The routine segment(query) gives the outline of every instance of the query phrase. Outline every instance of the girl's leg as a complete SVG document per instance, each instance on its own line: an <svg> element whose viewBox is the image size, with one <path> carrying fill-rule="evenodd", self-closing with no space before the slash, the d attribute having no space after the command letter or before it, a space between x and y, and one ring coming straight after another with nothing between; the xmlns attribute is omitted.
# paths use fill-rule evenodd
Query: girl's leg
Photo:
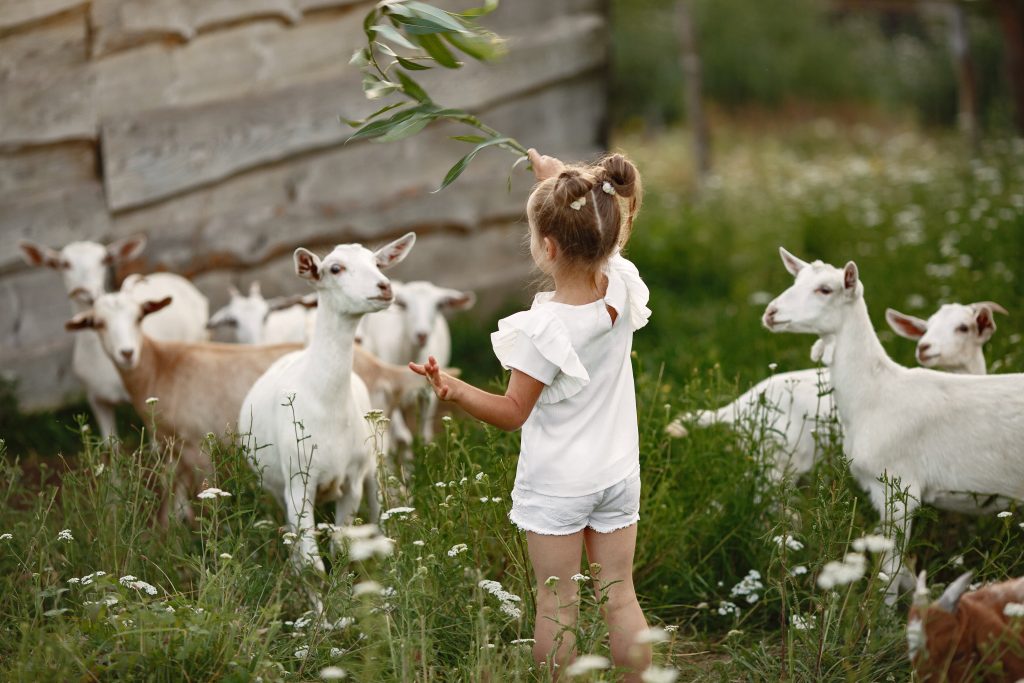
<svg viewBox="0 0 1024 683"><path fill-rule="evenodd" d="M589 562L601 564L600 574L594 577L599 600L605 598L603 613L609 629L611 652L614 663L618 666L626 668L629 672L624 680L629 682L640 681L640 674L651 665L652 658L650 645L637 643L636 638L648 625L635 595L632 576L632 569L637 531L637 524L608 533L599 533L590 528L583 530Z"/></svg>
<svg viewBox="0 0 1024 683"><path fill-rule="evenodd" d="M575 627L578 615L578 584L570 578L579 572L582 550L583 531L574 534L561 536L526 533L529 553L536 577L536 593L537 613L535 623L535 644L533 649L534 659L538 664L555 663L562 667L571 662L575 654ZM560 579L552 586L545 585L550 576L556 576ZM553 676L558 677L555 669Z"/></svg>

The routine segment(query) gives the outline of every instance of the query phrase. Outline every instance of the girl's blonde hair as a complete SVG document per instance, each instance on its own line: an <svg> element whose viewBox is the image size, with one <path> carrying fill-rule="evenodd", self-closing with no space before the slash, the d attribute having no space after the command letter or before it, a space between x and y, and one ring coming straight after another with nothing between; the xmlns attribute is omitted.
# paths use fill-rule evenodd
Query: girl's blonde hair
<svg viewBox="0 0 1024 683"><path fill-rule="evenodd" d="M642 188L639 174L634 164L624 156L618 153L609 155L592 165L574 165L566 167L558 176L546 179L537 185L528 203L527 211L529 221L540 237L548 237L556 241L566 267L590 270L598 267L628 242L642 199Z"/></svg>

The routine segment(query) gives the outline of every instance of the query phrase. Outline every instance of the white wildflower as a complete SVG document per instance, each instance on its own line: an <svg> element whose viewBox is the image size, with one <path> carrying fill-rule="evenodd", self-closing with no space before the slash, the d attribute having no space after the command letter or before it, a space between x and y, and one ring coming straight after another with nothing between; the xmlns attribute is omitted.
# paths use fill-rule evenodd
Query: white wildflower
<svg viewBox="0 0 1024 683"><path fill-rule="evenodd" d="M460 543L455 545L447 551L448 557L455 557L464 552L468 551L468 545L464 543Z"/></svg>
<svg viewBox="0 0 1024 683"><path fill-rule="evenodd" d="M349 559L356 561L360 561L368 559L375 556L385 557L391 555L394 549L394 540L390 538L381 536L370 539L359 539L352 541L349 550Z"/></svg>
<svg viewBox="0 0 1024 683"><path fill-rule="evenodd" d="M451 423L453 418L449 415L445 415L440 419L445 423Z"/></svg>
<svg viewBox="0 0 1024 683"><path fill-rule="evenodd" d="M880 553L892 550L895 546L894 542L890 538L880 535L874 534L870 534L856 539L852 542L853 549L858 552L862 552L866 551L874 553Z"/></svg>
<svg viewBox="0 0 1024 683"><path fill-rule="evenodd" d="M282 536L282 542L286 545L292 545L297 538L297 534L290 532L285 532Z"/></svg>
<svg viewBox="0 0 1024 683"><path fill-rule="evenodd" d="M611 663L606 657L595 655L582 655L570 664L565 670L566 674L571 677L582 675L593 671L607 669L610 667Z"/></svg>
<svg viewBox="0 0 1024 683"><path fill-rule="evenodd" d="M402 516L403 519L416 510L412 507L395 507L381 513L380 520L382 522L386 521L393 516Z"/></svg>
<svg viewBox="0 0 1024 683"><path fill-rule="evenodd" d="M804 616L799 614L793 613L795 614L791 614L791 625L797 630L809 630L815 627L816 623L816 619L815 615Z"/></svg>
<svg viewBox="0 0 1024 683"><path fill-rule="evenodd" d="M818 586L826 590L856 581L863 577L866 566L866 559L863 554L848 553L842 562L834 561L828 562L823 568L817 579Z"/></svg>
<svg viewBox="0 0 1024 683"><path fill-rule="evenodd" d="M557 585L560 580L561 579L557 576L552 575L547 578L544 583L546 587L552 588Z"/></svg>
<svg viewBox="0 0 1024 683"><path fill-rule="evenodd" d="M262 528L273 526L274 523L270 520L265 519L261 519L253 524L253 528L257 529Z"/></svg>
<svg viewBox="0 0 1024 683"><path fill-rule="evenodd" d="M799 576L807 574L808 570L808 567L804 565L797 565L792 568L790 572L791 576Z"/></svg>
<svg viewBox="0 0 1024 683"><path fill-rule="evenodd" d="M677 680L679 673L676 669L652 665L641 674L641 681L644 683L673 683Z"/></svg>
<svg viewBox="0 0 1024 683"><path fill-rule="evenodd" d="M355 623L355 617L341 617L333 623L331 627L335 630L343 630ZM334 656L332 649L332 656Z"/></svg>
<svg viewBox="0 0 1024 683"><path fill-rule="evenodd" d="M14 536L10 533L2 533L4 534L0 534L0 541L12 540Z"/></svg>
<svg viewBox="0 0 1024 683"><path fill-rule="evenodd" d="M672 633L677 631L679 627L676 625L668 625L663 628L667 632Z"/></svg>
<svg viewBox="0 0 1024 683"><path fill-rule="evenodd" d="M447 483L443 481L439 481L434 484L435 487L440 488L445 488L447 485Z"/></svg>
<svg viewBox="0 0 1024 683"><path fill-rule="evenodd" d="M740 613L740 609L732 602L728 601L720 601L719 606L717 609L717 613L721 616L726 616L733 615L738 617Z"/></svg>
<svg viewBox="0 0 1024 683"><path fill-rule="evenodd" d="M1007 518L1012 516L1014 514L1010 511L1002 511L997 514L998 519L999 518Z"/></svg>
<svg viewBox="0 0 1024 683"><path fill-rule="evenodd" d="M426 543L422 540L415 540L411 543L415 546L419 547L423 547Z"/></svg>
<svg viewBox="0 0 1024 683"><path fill-rule="evenodd" d="M345 650L341 648L335 647L330 648L329 656L332 658L339 658L345 654Z"/></svg>
<svg viewBox="0 0 1024 683"><path fill-rule="evenodd" d="M485 496L480 498L480 502L483 503L487 503L489 499Z"/></svg>
<svg viewBox="0 0 1024 683"><path fill-rule="evenodd" d="M957 555L952 558L951 562L954 566L961 567L964 565L964 559L962 555Z"/></svg>
<svg viewBox="0 0 1024 683"><path fill-rule="evenodd" d="M491 499L490 499L492 503L498 503L502 501L502 497L498 496L499 497L491 497Z"/></svg>
<svg viewBox="0 0 1024 683"><path fill-rule="evenodd" d="M482 481L485 475L485 473L484 472L480 472L475 475L475 480L478 482Z"/></svg>
<svg viewBox="0 0 1024 683"><path fill-rule="evenodd" d="M667 642L669 638L668 632L664 629L659 627L650 627L638 633L634 642L641 643L656 643Z"/></svg>
<svg viewBox="0 0 1024 683"><path fill-rule="evenodd" d="M576 573L569 579L576 582L583 582L589 580L589 577L581 573Z"/></svg>
<svg viewBox="0 0 1024 683"><path fill-rule="evenodd" d="M132 588L138 591L143 591L151 595L156 595L158 591L156 587L144 581L138 579L132 575L126 575L119 578L119 583L125 587Z"/></svg>
<svg viewBox="0 0 1024 683"><path fill-rule="evenodd" d="M502 602L500 606L500 610L509 617L517 620L521 618L522 612L520 608L509 602Z"/></svg>
<svg viewBox="0 0 1024 683"><path fill-rule="evenodd" d="M778 364L774 362L768 363L768 367L771 372L773 372L778 368Z"/></svg>
<svg viewBox="0 0 1024 683"><path fill-rule="evenodd" d="M57 540L67 542L73 541L74 538L70 529L64 529L59 532L57 536Z"/></svg>
<svg viewBox="0 0 1024 683"><path fill-rule="evenodd" d="M155 404L159 401L159 397L152 396L145 399L145 404L151 406Z"/></svg>
<svg viewBox="0 0 1024 683"><path fill-rule="evenodd" d="M464 476L465 477L460 478L459 485L463 485L467 483L468 482L468 478ZM452 481L450 482L449 483L449 487L454 486L456 482Z"/></svg>
<svg viewBox="0 0 1024 683"><path fill-rule="evenodd" d="M119 602L118 596L112 593L109 593L97 602L100 602L98 603L107 606L113 606Z"/></svg>
<svg viewBox="0 0 1024 683"><path fill-rule="evenodd" d="M232 555L228 553L224 552L219 555L219 558L223 560L230 560L232 559Z"/></svg>
<svg viewBox="0 0 1024 683"><path fill-rule="evenodd" d="M378 528L372 524L363 524L356 526L347 526L338 528L335 532L346 538L353 539L366 539L371 538L380 533Z"/></svg>
<svg viewBox="0 0 1024 683"><path fill-rule="evenodd" d="M509 641L511 645L524 645L528 644L533 645L536 641L532 638L517 638Z"/></svg>
<svg viewBox="0 0 1024 683"><path fill-rule="evenodd" d="M786 534L787 535L778 535L773 537L773 541L781 548L784 545L792 551L801 551L804 547L803 543L799 541L790 535Z"/></svg>
<svg viewBox="0 0 1024 683"><path fill-rule="evenodd" d="M79 580L81 579L74 577L67 579L67 583L72 585L77 584L81 581Z"/></svg>
<svg viewBox="0 0 1024 683"><path fill-rule="evenodd" d="M293 653L293 656L298 659L304 659L308 656L309 652L308 646L304 646Z"/></svg>
<svg viewBox="0 0 1024 683"><path fill-rule="evenodd" d="M374 594L378 595L383 591L383 587L377 581L368 580L355 584L353 587L352 594L356 597Z"/></svg>
<svg viewBox="0 0 1024 683"><path fill-rule="evenodd" d="M230 497L232 494L215 487L210 487L198 493L196 497L200 499L213 499L218 497Z"/></svg>
<svg viewBox="0 0 1024 683"><path fill-rule="evenodd" d="M730 597L746 596L747 602L752 604L759 599L759 592L764 588L759 571L751 569L748 573L742 580L731 589L730 593Z"/></svg>
<svg viewBox="0 0 1024 683"><path fill-rule="evenodd" d="M320 670L319 675L322 680L340 680L347 677L347 672L342 668L335 666L329 666Z"/></svg>
<svg viewBox="0 0 1024 683"><path fill-rule="evenodd" d="M1003 610L1003 614L1008 617L1014 618L1015 617L1024 617L1024 603L1015 603L1011 602L1005 604Z"/></svg>
<svg viewBox="0 0 1024 683"><path fill-rule="evenodd" d="M304 616L295 620L292 624L294 628L298 630L304 628L312 623L312 618L308 616Z"/></svg>

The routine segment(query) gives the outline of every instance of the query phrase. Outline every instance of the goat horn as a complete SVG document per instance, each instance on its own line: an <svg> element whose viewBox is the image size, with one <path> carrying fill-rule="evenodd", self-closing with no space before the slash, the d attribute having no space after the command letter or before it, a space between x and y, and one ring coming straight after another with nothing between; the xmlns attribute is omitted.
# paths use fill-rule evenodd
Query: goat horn
<svg viewBox="0 0 1024 683"><path fill-rule="evenodd" d="M1000 313L1004 315L1009 315L1008 311L1004 307L997 303L992 301L983 301L979 302L976 302L970 305L974 307L983 305L988 307L995 312Z"/></svg>
<svg viewBox="0 0 1024 683"><path fill-rule="evenodd" d="M916 584L913 597L913 605L920 607L927 607L930 601L930 595L929 590L926 584L927 570L923 570L917 575Z"/></svg>
<svg viewBox="0 0 1024 683"><path fill-rule="evenodd" d="M948 613L954 613L959 600L969 586L973 573L969 571L960 576L955 581L948 585L944 592L936 602L937 607Z"/></svg>

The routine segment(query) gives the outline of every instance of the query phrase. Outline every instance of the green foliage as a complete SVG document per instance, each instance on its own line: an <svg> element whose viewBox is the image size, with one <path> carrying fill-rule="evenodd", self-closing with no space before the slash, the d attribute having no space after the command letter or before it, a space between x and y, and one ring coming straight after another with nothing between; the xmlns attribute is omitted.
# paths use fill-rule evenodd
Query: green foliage
<svg viewBox="0 0 1024 683"><path fill-rule="evenodd" d="M475 19L495 10L498 0L489 0L482 6L455 14L416 0L401 0L374 5L363 21L367 46L356 51L349 63L362 69L364 94L372 100L398 94L408 101L388 104L362 120L343 120L357 130L349 137L348 142L366 139L378 142L394 142L414 135L436 120L456 121L480 130L486 136L455 136L456 140L472 142L477 146L448 170L438 190L445 188L459 177L474 157L483 149L494 146L505 148L521 157L526 154L526 148L513 139L502 135L465 110L444 107L433 102L430 95L410 74L438 66L449 69L459 69L462 65L457 56L459 52L479 61L492 61L505 53L503 40L476 24Z"/></svg>

